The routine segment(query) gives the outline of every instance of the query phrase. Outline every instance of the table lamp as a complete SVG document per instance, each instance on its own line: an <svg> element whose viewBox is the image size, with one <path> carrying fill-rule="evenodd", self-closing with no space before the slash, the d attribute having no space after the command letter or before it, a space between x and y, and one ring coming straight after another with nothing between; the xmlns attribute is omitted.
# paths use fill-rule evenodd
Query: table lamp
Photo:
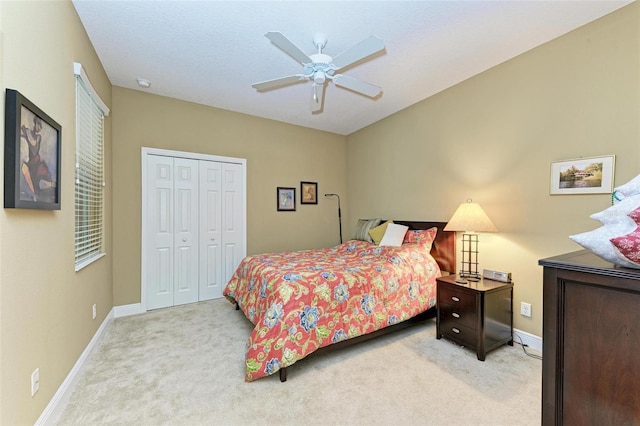
<svg viewBox="0 0 640 426"><path fill-rule="evenodd" d="M445 227L444 231L462 231L462 256L461 269L459 275L462 279L456 282L466 283L465 278L470 281L479 281L480 277L478 270L478 236L477 232L498 232L498 230L478 203L474 203L470 198L465 203L461 203Z"/></svg>

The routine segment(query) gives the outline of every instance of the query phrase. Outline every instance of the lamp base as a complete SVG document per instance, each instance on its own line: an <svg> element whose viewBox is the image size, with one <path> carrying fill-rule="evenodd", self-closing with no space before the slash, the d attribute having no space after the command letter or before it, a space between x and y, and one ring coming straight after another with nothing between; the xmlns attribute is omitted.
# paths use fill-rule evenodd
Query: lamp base
<svg viewBox="0 0 640 426"><path fill-rule="evenodd" d="M480 281L481 278L479 274L476 274L472 272L466 271L462 270L464 271L460 271L459 276L461 280L465 280L469 281L476 282Z"/></svg>
<svg viewBox="0 0 640 426"><path fill-rule="evenodd" d="M478 234L465 232L462 236L462 255L461 268L459 276L465 278L470 281L475 282L480 281L481 277L478 271Z"/></svg>

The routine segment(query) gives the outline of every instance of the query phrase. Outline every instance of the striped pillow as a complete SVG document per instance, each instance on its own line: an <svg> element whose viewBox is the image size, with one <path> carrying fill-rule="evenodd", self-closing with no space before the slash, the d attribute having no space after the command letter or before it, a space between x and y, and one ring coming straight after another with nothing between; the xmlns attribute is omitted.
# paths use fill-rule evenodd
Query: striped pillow
<svg viewBox="0 0 640 426"><path fill-rule="evenodd" d="M370 230L380 224L381 219L377 218L378 219L359 219L355 227L353 239L365 241L370 242L374 242L369 234L369 230Z"/></svg>

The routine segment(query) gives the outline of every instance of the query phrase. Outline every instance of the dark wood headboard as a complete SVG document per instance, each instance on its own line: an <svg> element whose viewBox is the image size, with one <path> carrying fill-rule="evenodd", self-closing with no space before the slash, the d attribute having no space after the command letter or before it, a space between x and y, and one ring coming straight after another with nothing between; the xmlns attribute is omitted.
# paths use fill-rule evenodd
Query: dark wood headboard
<svg viewBox="0 0 640 426"><path fill-rule="evenodd" d="M455 274L456 268L456 237L454 231L444 231L444 227L446 226L447 222L431 222L411 221L393 220L394 223L409 226L409 229L419 230L422 229L429 229L433 227L437 227L438 231L431 250L431 253L437 262L442 272L447 272L451 274Z"/></svg>

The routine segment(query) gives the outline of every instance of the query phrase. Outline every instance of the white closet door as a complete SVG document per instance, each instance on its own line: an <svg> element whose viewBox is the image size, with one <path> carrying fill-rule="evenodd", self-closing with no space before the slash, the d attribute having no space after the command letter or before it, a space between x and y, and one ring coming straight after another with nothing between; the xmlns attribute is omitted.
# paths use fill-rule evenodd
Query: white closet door
<svg viewBox="0 0 640 426"><path fill-rule="evenodd" d="M174 158L174 201L175 223L174 242L175 249L174 268L174 306L198 301L198 277L199 258L198 254L199 236L198 231L199 227L198 216L199 185L198 160Z"/></svg>
<svg viewBox="0 0 640 426"><path fill-rule="evenodd" d="M201 240L200 247L200 289L199 300L207 300L222 297L222 289L226 282L223 282L222 263L222 234L221 230L222 216L221 211L222 163L210 161L200 161L199 167L200 173L200 236Z"/></svg>
<svg viewBox="0 0 640 426"><path fill-rule="evenodd" d="M224 246L223 253L224 270L223 279L224 283L228 282L239 264L245 255L246 250L244 244L245 238L244 231L243 213L245 209L244 202L244 170L242 165L231 163L223 163L222 168L222 189L223 193L222 226L222 238Z"/></svg>
<svg viewBox="0 0 640 426"><path fill-rule="evenodd" d="M245 206L245 161L226 161L227 157L216 157L169 151L155 150L159 153L143 153L144 169L143 265L142 300L148 310L222 297L223 289L246 253Z"/></svg>
<svg viewBox="0 0 640 426"><path fill-rule="evenodd" d="M147 159L147 215L146 220L148 248L146 259L146 275L147 309L154 309L173 305L174 237L173 210L174 203L173 198L174 185L173 180L173 158L149 155Z"/></svg>

